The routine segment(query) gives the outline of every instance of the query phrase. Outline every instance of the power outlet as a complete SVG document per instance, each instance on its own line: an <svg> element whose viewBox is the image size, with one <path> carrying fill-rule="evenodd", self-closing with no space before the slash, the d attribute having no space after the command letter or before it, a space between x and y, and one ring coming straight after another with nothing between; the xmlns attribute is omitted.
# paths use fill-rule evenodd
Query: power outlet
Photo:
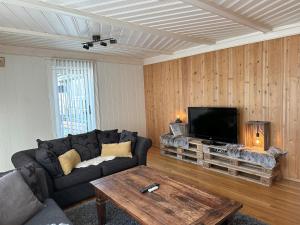
<svg viewBox="0 0 300 225"><path fill-rule="evenodd" d="M5 57L0 57L0 67L5 67Z"/></svg>

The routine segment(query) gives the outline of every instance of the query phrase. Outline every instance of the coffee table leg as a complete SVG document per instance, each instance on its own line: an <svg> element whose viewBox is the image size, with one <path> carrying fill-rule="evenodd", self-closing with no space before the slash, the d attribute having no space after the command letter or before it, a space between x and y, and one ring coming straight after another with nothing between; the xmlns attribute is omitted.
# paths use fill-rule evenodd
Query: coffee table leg
<svg viewBox="0 0 300 225"><path fill-rule="evenodd" d="M222 225L230 225L231 224L233 220L233 215L231 218L230 216L227 220L226 218L226 221L223 222Z"/></svg>
<svg viewBox="0 0 300 225"><path fill-rule="evenodd" d="M98 216L98 224L101 225L102 225L106 224L106 202L107 200L103 195L99 194L98 193L96 201Z"/></svg>

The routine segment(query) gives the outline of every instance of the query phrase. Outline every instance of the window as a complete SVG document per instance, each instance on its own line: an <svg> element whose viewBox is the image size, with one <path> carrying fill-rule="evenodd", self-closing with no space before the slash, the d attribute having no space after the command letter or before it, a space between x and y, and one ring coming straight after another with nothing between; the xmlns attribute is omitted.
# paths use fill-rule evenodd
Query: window
<svg viewBox="0 0 300 225"><path fill-rule="evenodd" d="M77 134L86 132L95 129L95 119L94 96L93 67L93 63L88 61L76 60L54 59L53 62L54 88L55 110L56 127L58 137L63 137L69 134Z"/></svg>

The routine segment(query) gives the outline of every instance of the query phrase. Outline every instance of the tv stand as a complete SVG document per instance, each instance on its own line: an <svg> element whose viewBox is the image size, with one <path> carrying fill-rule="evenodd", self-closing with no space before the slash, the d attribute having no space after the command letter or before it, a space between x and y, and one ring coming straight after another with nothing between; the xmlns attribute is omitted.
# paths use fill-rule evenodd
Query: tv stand
<svg viewBox="0 0 300 225"><path fill-rule="evenodd" d="M280 157L275 161L277 161L276 166L272 169L265 168L261 165L256 162L249 160L242 159L238 157L234 157L229 154L226 146L225 148L226 143L218 142L211 140L205 140L191 137L187 139L189 144L188 148L177 147L165 145L161 143L161 147L160 150L162 155L174 158L180 160L199 165L207 169L224 174L226 174L238 178L264 185L271 186L274 181L281 178L280 165ZM247 151L246 147L244 150Z"/></svg>
<svg viewBox="0 0 300 225"><path fill-rule="evenodd" d="M202 140L201 143L207 145L221 146L225 146L227 144L225 143L219 142L211 140Z"/></svg>

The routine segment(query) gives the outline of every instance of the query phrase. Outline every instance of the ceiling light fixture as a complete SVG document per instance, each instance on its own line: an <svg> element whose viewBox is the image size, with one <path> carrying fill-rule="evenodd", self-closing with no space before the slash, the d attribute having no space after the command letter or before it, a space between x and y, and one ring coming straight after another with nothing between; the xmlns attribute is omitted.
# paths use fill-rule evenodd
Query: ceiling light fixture
<svg viewBox="0 0 300 225"><path fill-rule="evenodd" d="M84 49L89 50L89 48L88 44L84 43L83 46Z"/></svg>
<svg viewBox="0 0 300 225"><path fill-rule="evenodd" d="M100 42L100 45L106 47L108 44L109 41L109 44L116 44L117 42L117 40L113 38L111 38L101 39L101 36L99 35L93 35L92 38L93 40L88 42L82 43L82 47L87 50L89 50L89 48L94 46L94 43Z"/></svg>
<svg viewBox="0 0 300 225"><path fill-rule="evenodd" d="M106 48L107 44L107 43L102 41L100 43L101 46L105 46Z"/></svg>

